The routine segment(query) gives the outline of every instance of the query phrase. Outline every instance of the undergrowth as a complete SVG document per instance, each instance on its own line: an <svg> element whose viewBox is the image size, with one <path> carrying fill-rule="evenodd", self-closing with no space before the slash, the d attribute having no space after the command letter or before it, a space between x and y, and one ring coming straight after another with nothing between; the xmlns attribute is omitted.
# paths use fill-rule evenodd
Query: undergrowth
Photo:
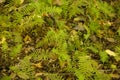
<svg viewBox="0 0 120 80"><path fill-rule="evenodd" d="M112 57L119 62L120 50L119 42L120 32L120 28L114 29L116 31L115 33L110 29L113 24L114 20L120 15L120 9L116 6L112 5L113 3L118 4L115 2L111 2L111 4L106 2L101 0L10 0L11 1L7 0L0 2L0 59L0 80L10 80L14 79L15 80L21 79L22 80L111 80L112 75L111 77L110 73L106 73L103 71L101 71L100 65L104 65L104 66L108 65L117 66L109 61ZM117 56L114 56L106 52L109 49L115 51L117 54ZM118 44L116 44L110 47L106 47L110 42L110 44L114 43L114 38ZM116 69L116 67L110 67Z"/></svg>

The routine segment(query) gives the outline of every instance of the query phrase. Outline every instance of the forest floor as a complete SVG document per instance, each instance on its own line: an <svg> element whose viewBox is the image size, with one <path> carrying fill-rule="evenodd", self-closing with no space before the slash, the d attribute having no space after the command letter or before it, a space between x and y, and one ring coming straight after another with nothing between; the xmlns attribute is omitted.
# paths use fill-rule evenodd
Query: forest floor
<svg viewBox="0 0 120 80"><path fill-rule="evenodd" d="M86 2L87 1L77 0L72 2L72 0L55 0L43 1L39 6L39 0L32 1L26 0L27 1L21 0L17 0L12 2L7 0L4 3L4 0L0 0L0 58L0 80L120 80L120 6L119 1L114 1L104 0L102 1L98 0L94 0ZM54 6L51 7L51 3ZM52 2L50 3L50 1L54 1Z"/></svg>

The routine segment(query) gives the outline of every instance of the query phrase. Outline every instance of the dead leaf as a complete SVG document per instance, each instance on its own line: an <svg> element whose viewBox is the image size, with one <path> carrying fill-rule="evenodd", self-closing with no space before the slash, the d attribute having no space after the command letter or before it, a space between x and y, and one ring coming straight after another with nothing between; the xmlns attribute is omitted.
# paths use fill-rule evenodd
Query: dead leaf
<svg viewBox="0 0 120 80"><path fill-rule="evenodd" d="M41 16L48 17L49 17L49 14L46 12L45 12L41 14L43 15Z"/></svg>
<svg viewBox="0 0 120 80"><path fill-rule="evenodd" d="M111 42L115 42L114 38L106 38L107 41Z"/></svg>
<svg viewBox="0 0 120 80"><path fill-rule="evenodd" d="M2 3L6 1L7 0L0 0L0 3Z"/></svg>
<svg viewBox="0 0 120 80"><path fill-rule="evenodd" d="M67 61L61 61L60 63L60 67L63 68L67 66Z"/></svg>
<svg viewBox="0 0 120 80"><path fill-rule="evenodd" d="M111 77L119 79L117 78L120 78L120 76L117 74L110 74Z"/></svg>
<svg viewBox="0 0 120 80"><path fill-rule="evenodd" d="M96 43L97 39L95 35L91 35L90 38L94 43L95 41Z"/></svg>
<svg viewBox="0 0 120 80"><path fill-rule="evenodd" d="M16 77L17 74L13 73L11 73L10 76L12 79Z"/></svg>
<svg viewBox="0 0 120 80"><path fill-rule="evenodd" d="M78 23L78 25L72 29L82 31L86 30L85 29L84 25L82 24L84 23Z"/></svg>
<svg viewBox="0 0 120 80"><path fill-rule="evenodd" d="M102 38L104 36L105 32L102 30L97 30L98 34L97 33L97 37Z"/></svg>
<svg viewBox="0 0 120 80"><path fill-rule="evenodd" d="M24 1L25 0L20 0L20 4L22 4Z"/></svg>
<svg viewBox="0 0 120 80"><path fill-rule="evenodd" d="M24 50L26 54L29 53L29 52L34 50L34 47L30 46L29 47L25 47Z"/></svg>
<svg viewBox="0 0 120 80"><path fill-rule="evenodd" d="M24 39L25 44L26 43L29 43L33 40L29 37L31 36L26 35Z"/></svg>
<svg viewBox="0 0 120 80"><path fill-rule="evenodd" d="M45 73L40 72L42 73L36 73L35 76L37 77L43 75Z"/></svg>
<svg viewBox="0 0 120 80"><path fill-rule="evenodd" d="M6 40L6 38L4 37L2 37L2 41L0 41L0 44L4 43Z"/></svg>
<svg viewBox="0 0 120 80"><path fill-rule="evenodd" d="M74 17L74 21L77 21L75 22L80 21L80 17L76 17L75 19Z"/></svg>
<svg viewBox="0 0 120 80"><path fill-rule="evenodd" d="M40 63L33 63L32 65L37 68L43 68L42 63L43 62L38 62Z"/></svg>
<svg viewBox="0 0 120 80"><path fill-rule="evenodd" d="M58 5L58 6L62 5L61 1L59 0L53 0L53 5Z"/></svg>
<svg viewBox="0 0 120 80"><path fill-rule="evenodd" d="M108 49L104 51L106 52L106 53L111 56L116 56L116 53Z"/></svg>

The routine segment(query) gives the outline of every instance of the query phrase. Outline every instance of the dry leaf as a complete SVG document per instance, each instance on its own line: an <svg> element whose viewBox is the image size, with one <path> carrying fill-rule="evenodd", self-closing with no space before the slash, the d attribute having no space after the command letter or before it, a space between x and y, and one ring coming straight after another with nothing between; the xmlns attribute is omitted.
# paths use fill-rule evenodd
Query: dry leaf
<svg viewBox="0 0 120 80"><path fill-rule="evenodd" d="M117 74L110 74L111 77L116 78L118 79L120 76Z"/></svg>
<svg viewBox="0 0 120 80"><path fill-rule="evenodd" d="M32 65L37 68L43 68L42 63L43 62L38 62L40 63L33 63Z"/></svg>
<svg viewBox="0 0 120 80"><path fill-rule="evenodd" d="M72 29L76 30L83 31L85 30L83 23L78 23L78 25Z"/></svg>
<svg viewBox="0 0 120 80"><path fill-rule="evenodd" d="M2 3L6 1L7 0L0 0L0 3Z"/></svg>
<svg viewBox="0 0 120 80"><path fill-rule="evenodd" d="M17 74L13 73L11 73L10 76L12 79L16 77Z"/></svg>
<svg viewBox="0 0 120 80"><path fill-rule="evenodd" d="M107 21L107 24L111 26L113 23L114 22Z"/></svg>
<svg viewBox="0 0 120 80"><path fill-rule="evenodd" d="M107 41L111 42L115 42L114 38L107 38L106 37Z"/></svg>
<svg viewBox="0 0 120 80"><path fill-rule="evenodd" d="M20 4L22 4L24 1L25 0L20 0Z"/></svg>
<svg viewBox="0 0 120 80"><path fill-rule="evenodd" d="M0 41L0 44L4 43L6 40L6 38L4 37L2 37L2 41Z"/></svg>
<svg viewBox="0 0 120 80"><path fill-rule="evenodd" d="M60 5L58 6L62 5L61 1L59 0L53 0L53 4L56 5Z"/></svg>
<svg viewBox="0 0 120 80"><path fill-rule="evenodd" d="M93 42L96 42L97 41L97 37L95 35L91 35L90 38Z"/></svg>
<svg viewBox="0 0 120 80"><path fill-rule="evenodd" d="M24 50L26 54L29 53L29 52L34 50L34 47L30 47L32 46L26 48L25 46Z"/></svg>
<svg viewBox="0 0 120 80"><path fill-rule="evenodd" d="M45 73L40 72L42 73L36 73L35 76L37 77L43 75Z"/></svg>
<svg viewBox="0 0 120 80"><path fill-rule="evenodd" d="M64 62L60 62L60 67L63 68L67 66L67 62L65 60Z"/></svg>
<svg viewBox="0 0 120 80"><path fill-rule="evenodd" d="M24 39L25 44L26 43L30 43L32 39L31 40L30 36L26 35Z"/></svg>
<svg viewBox="0 0 120 80"><path fill-rule="evenodd" d="M108 49L104 51L106 52L106 53L111 56L116 56L116 53Z"/></svg>
<svg viewBox="0 0 120 80"><path fill-rule="evenodd" d="M80 21L80 17L76 17L75 19L74 17L74 21L77 21L75 22Z"/></svg>

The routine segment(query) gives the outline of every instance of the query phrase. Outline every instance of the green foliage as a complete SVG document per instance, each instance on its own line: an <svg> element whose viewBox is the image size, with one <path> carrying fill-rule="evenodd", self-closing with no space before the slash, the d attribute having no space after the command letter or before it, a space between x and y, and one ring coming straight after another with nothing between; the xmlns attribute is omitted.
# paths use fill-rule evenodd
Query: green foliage
<svg viewBox="0 0 120 80"><path fill-rule="evenodd" d="M74 64L71 70L71 71L75 73L75 74L78 79L79 80L99 80L103 79L104 80L108 79L109 80L110 77L107 75L103 75L105 76L101 75L104 73L100 73L96 68L98 66L97 62L93 61L90 57L91 56L87 56L86 53L81 52L77 51L76 51L73 57L73 64Z"/></svg>
<svg viewBox="0 0 120 80"><path fill-rule="evenodd" d="M16 57L18 53L20 53L22 48L22 44L16 44L15 48L14 46L10 54L11 57Z"/></svg>
<svg viewBox="0 0 120 80"><path fill-rule="evenodd" d="M102 58L100 58L103 63L106 62L108 62L109 57L108 56L106 53L107 52L100 52L100 57Z"/></svg>
<svg viewBox="0 0 120 80"><path fill-rule="evenodd" d="M97 32L96 30L99 30L100 26L98 22L97 21L93 22L95 21L91 21L89 25L92 32L98 33Z"/></svg>
<svg viewBox="0 0 120 80"><path fill-rule="evenodd" d="M48 60L49 56L49 50L39 49L41 50L35 50L31 55L34 61L47 60Z"/></svg>
<svg viewBox="0 0 120 80"><path fill-rule="evenodd" d="M14 71L15 74L19 77L23 79L32 79L34 74L34 68L32 67L32 63L30 63L30 61L31 57L29 56L28 56L24 57L24 58L22 61L21 59L19 63L15 65L10 67L11 70Z"/></svg>
<svg viewBox="0 0 120 80"><path fill-rule="evenodd" d="M111 5L106 2L98 0L43 0L12 0L10 1L6 0L6 3L2 2L0 8L0 45L1 45L0 50L0 58L1 58L0 63L0 67L4 68L3 66L5 65L5 71L7 66L9 74L4 73L1 70L2 79L6 80L15 79L25 79L25 80L29 79L42 80L46 79L55 80L62 80L64 79L69 80L69 78L75 80L110 80L111 77L107 74L99 71L99 62L103 62L100 64L108 63L109 57L110 57L105 51L106 47L104 43L107 36L103 36L110 33L106 32L111 25L107 23L114 19L113 13L115 13L114 9ZM95 60L93 59L91 53L93 56L97 55L98 59ZM90 37L94 35L95 39L93 43ZM115 49L119 54L119 45ZM120 29L117 29L118 37L120 34ZM78 27L83 28L75 30L74 27ZM119 7L117 13L120 13ZM2 62L1 61L5 61L5 64ZM118 59L117 57L114 57Z"/></svg>
<svg viewBox="0 0 120 80"><path fill-rule="evenodd" d="M47 33L47 34L43 40L39 42L38 43L36 46L37 47L47 47L48 49L51 48L51 53L57 54L59 57L60 62L61 60L65 61L65 60L69 61L70 60L67 50L68 46L66 41L67 39L67 33L66 35L67 32L63 30L61 30L57 31L57 32L52 29Z"/></svg>
<svg viewBox="0 0 120 80"><path fill-rule="evenodd" d="M9 76L5 76L0 79L2 80L11 80L11 77Z"/></svg>

